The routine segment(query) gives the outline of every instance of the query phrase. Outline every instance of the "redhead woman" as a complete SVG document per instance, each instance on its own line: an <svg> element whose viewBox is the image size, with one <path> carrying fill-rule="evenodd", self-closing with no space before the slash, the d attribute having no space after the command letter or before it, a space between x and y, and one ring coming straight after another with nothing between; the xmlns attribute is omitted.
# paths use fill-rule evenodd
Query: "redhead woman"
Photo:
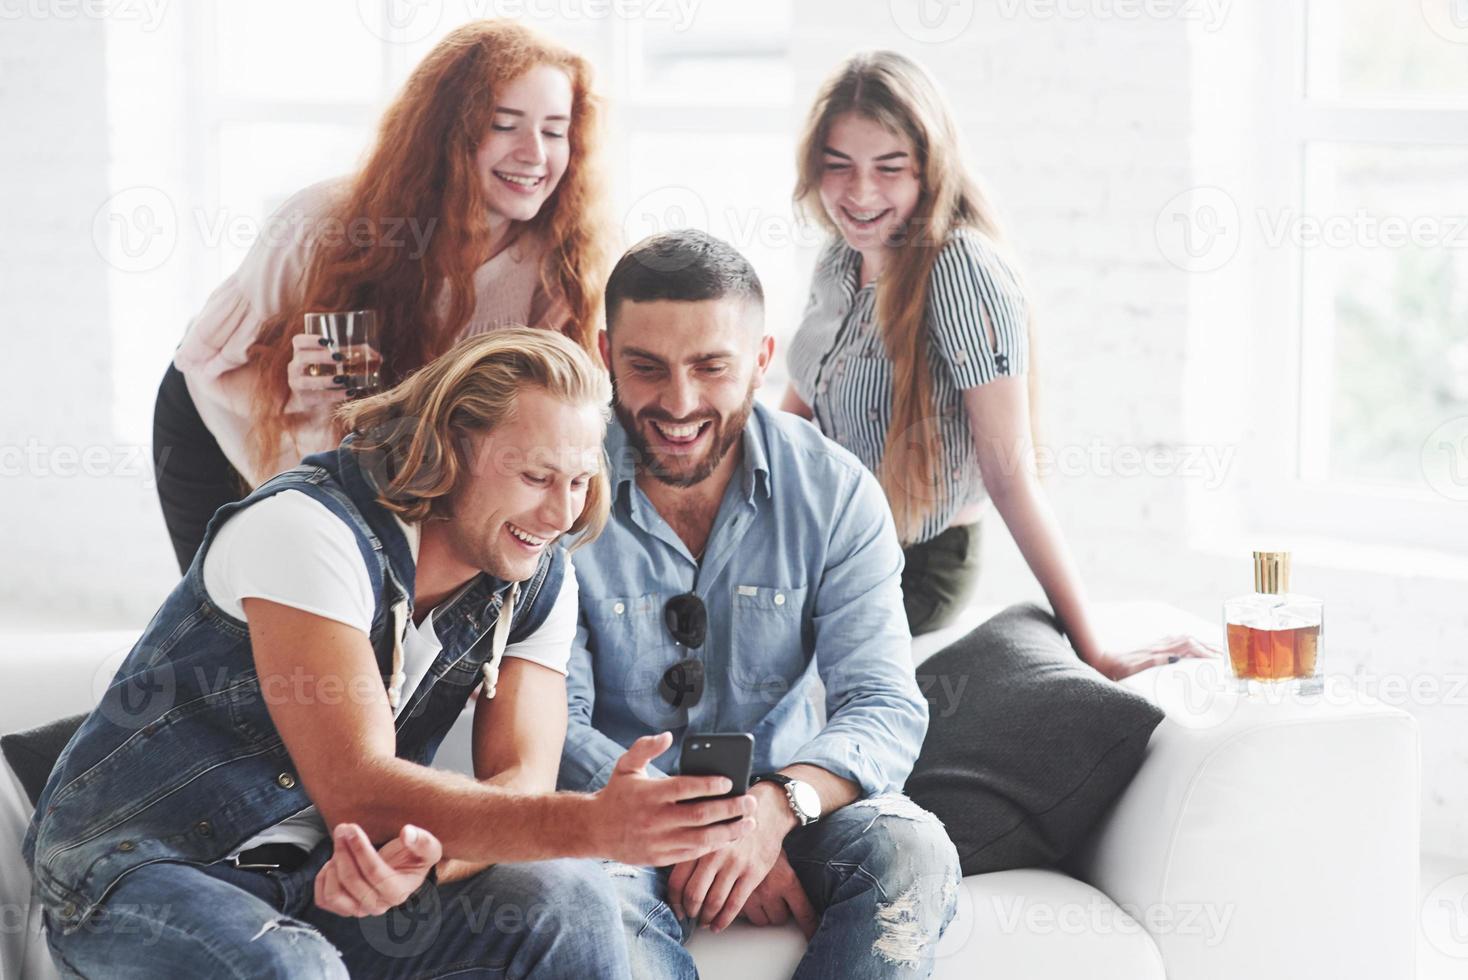
<svg viewBox="0 0 1468 980"><path fill-rule="evenodd" d="M1110 651L1099 646L1078 574L1031 462L1032 314L1023 281L986 200L964 167L951 114L936 83L919 65L899 54L882 51L853 56L824 84L809 116L799 151L796 203L833 235L817 262L808 307L788 354L792 384L782 407L813 420L826 435L856 454L881 480L905 547L904 601L914 635L946 625L971 598L976 575L980 522L991 503L1011 533L1079 656L1112 679L1179 656L1211 656L1211 649L1187 637L1172 638L1140 650Z"/></svg>
<svg viewBox="0 0 1468 980"><path fill-rule="evenodd" d="M215 290L190 326L160 387L154 420L154 452L160 500L180 569L189 567L213 511L301 459L340 440L332 414L350 394L331 351L303 331L306 312L370 309L377 313L383 386L392 385L468 336L511 324L553 329L594 350L606 241L596 158L599 110L586 60L517 24L486 19L455 29L419 63L382 120L375 146L358 173L305 188L284 204L234 275Z"/></svg>

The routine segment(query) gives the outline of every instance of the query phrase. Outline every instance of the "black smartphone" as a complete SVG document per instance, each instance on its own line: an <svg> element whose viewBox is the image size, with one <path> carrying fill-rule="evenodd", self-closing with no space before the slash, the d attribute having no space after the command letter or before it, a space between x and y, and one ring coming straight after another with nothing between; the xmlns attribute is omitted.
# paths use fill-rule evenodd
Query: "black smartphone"
<svg viewBox="0 0 1468 980"><path fill-rule="evenodd" d="M689 734L682 743L679 768L680 775L721 775L730 779L733 788L721 798L738 797L749 791L754 740L752 735L745 733L725 734Z"/></svg>

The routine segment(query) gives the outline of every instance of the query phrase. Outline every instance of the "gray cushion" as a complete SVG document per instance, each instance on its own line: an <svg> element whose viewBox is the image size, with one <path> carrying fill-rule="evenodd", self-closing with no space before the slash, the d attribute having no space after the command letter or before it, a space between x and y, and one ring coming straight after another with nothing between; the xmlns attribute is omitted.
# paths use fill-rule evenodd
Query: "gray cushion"
<svg viewBox="0 0 1468 980"><path fill-rule="evenodd" d="M1049 612L1029 604L1010 607L924 662L916 672L930 707L930 723L920 756L905 788L910 797L942 820L956 846L965 875L1055 864L1080 844L1140 767L1150 735L1165 715L1153 703L1105 678L1078 659Z"/></svg>
<svg viewBox="0 0 1468 980"><path fill-rule="evenodd" d="M58 720L36 728L0 737L0 747L8 764L19 780L33 807L40 796L60 754L72 736L88 715L81 714Z"/></svg>

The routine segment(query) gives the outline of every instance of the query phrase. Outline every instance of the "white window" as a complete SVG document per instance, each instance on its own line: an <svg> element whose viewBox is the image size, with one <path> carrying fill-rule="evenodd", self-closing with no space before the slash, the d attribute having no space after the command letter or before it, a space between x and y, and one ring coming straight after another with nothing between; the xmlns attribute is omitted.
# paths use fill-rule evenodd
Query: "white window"
<svg viewBox="0 0 1468 980"><path fill-rule="evenodd" d="M1361 542L1468 552L1468 1L1291 0L1270 6L1261 21L1260 59L1267 81L1255 111L1257 207L1243 217L1246 232L1258 236L1254 336L1249 373L1234 390L1249 400L1250 439L1261 448L1250 484L1249 525Z"/></svg>

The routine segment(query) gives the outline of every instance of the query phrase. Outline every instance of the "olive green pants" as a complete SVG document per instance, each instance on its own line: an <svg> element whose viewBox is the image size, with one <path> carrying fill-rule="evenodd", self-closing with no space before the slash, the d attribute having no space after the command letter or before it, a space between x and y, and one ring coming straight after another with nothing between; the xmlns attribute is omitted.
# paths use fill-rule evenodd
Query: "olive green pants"
<svg viewBox="0 0 1468 980"><path fill-rule="evenodd" d="M915 636L942 628L952 622L971 599L978 578L979 549L981 522L951 527L930 540L909 546L905 551L905 565L901 582L910 631Z"/></svg>

